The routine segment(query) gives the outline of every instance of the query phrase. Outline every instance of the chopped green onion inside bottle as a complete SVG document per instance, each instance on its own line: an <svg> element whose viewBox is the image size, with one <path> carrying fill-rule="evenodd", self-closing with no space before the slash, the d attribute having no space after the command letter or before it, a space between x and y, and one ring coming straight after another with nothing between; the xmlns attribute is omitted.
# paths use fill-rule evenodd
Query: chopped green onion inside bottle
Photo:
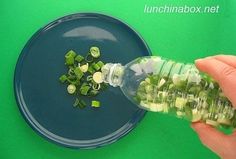
<svg viewBox="0 0 236 159"><path fill-rule="evenodd" d="M236 115L233 116L235 110L234 110L230 104L230 102L223 94L220 90L219 85L212 79L207 76L200 76L198 72L197 73L194 67L185 73L175 73L166 77L161 74L156 74L150 73L145 79L141 80L137 89L134 99L140 106L148 110L157 112L161 112L165 113L170 112L180 118L184 118L190 121L195 122L202 121L206 123L215 127L220 126L236 127Z"/></svg>

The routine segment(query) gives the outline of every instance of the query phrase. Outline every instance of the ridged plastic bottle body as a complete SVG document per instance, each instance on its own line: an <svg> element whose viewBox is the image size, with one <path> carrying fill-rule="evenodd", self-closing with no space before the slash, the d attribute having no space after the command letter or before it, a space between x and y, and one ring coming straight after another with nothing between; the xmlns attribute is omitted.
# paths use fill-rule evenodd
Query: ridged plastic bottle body
<svg viewBox="0 0 236 159"><path fill-rule="evenodd" d="M140 107L149 111L166 113L174 115L180 118L184 118L193 122L199 121L203 121L210 125L217 126L223 125L229 127L236 127L236 115L235 110L229 100L224 95L216 82L208 76L199 72L193 64L186 64L160 58L160 57L151 56L149 57L142 57L134 60L124 66L117 64L107 64L103 69L104 81L111 84L113 86L119 86L127 98Z"/></svg>

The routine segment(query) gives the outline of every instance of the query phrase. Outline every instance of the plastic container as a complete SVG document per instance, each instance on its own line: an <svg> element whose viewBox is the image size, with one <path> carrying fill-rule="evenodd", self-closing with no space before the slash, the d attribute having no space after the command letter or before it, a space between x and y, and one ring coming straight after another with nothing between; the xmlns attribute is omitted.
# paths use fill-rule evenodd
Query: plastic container
<svg viewBox="0 0 236 159"><path fill-rule="evenodd" d="M220 126L236 128L236 112L231 103L224 95L216 82L207 75L199 72L193 64L186 64L164 59L156 56L151 56L147 57L140 57L123 66L119 63L109 63L103 66L102 71L103 81L114 87L120 87L126 97L138 106L149 111L166 113L174 115L179 118L183 118L193 122L202 121L215 127Z"/></svg>

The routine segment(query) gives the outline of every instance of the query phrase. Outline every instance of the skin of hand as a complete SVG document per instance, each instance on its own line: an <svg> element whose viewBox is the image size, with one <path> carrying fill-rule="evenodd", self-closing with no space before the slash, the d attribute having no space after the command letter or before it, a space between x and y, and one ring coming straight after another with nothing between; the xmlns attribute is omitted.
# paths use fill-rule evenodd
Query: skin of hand
<svg viewBox="0 0 236 159"><path fill-rule="evenodd" d="M231 101L233 106L236 108L236 56L228 55L215 55L217 56L213 56L201 59L196 60L195 63L196 67L201 71L209 75L218 82L220 87L227 98ZM209 148L214 152L224 159L236 159L236 131L229 135L226 135L218 131L214 128L208 125L198 122L200 123L193 123L191 127L195 130L199 137L202 143Z"/></svg>

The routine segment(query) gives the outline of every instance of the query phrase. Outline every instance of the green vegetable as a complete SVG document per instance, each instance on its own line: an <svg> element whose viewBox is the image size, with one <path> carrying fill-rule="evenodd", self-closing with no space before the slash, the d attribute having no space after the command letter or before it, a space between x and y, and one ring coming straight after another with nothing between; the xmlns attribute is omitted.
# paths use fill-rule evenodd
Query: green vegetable
<svg viewBox="0 0 236 159"><path fill-rule="evenodd" d="M65 56L65 58L69 57L73 57L73 59L76 55L76 53L72 50L71 50L67 52Z"/></svg>
<svg viewBox="0 0 236 159"><path fill-rule="evenodd" d="M84 60L84 57L80 55L77 55L75 59L77 62L80 62Z"/></svg>
<svg viewBox="0 0 236 159"><path fill-rule="evenodd" d="M89 93L90 96L95 96L100 92L97 90L91 90Z"/></svg>
<svg viewBox="0 0 236 159"><path fill-rule="evenodd" d="M90 75L88 76L87 77L87 81L90 81L94 78L92 77L94 76Z"/></svg>
<svg viewBox="0 0 236 159"><path fill-rule="evenodd" d="M97 64L101 69L104 65L105 64L101 61L98 61Z"/></svg>
<svg viewBox="0 0 236 159"><path fill-rule="evenodd" d="M65 75L63 75L58 79L63 83L67 80L67 76Z"/></svg>
<svg viewBox="0 0 236 159"><path fill-rule="evenodd" d="M79 67L76 67L74 71L74 72L78 79L81 79L82 78L84 74Z"/></svg>
<svg viewBox="0 0 236 159"><path fill-rule="evenodd" d="M101 68L98 64L94 63L92 65L93 69L97 71Z"/></svg>
<svg viewBox="0 0 236 159"><path fill-rule="evenodd" d="M100 53L100 52L99 48L95 47L91 47L89 52L85 57L81 55L77 55L75 51L71 50L66 53L65 58L65 64L67 65L68 69L67 74L64 74L59 77L59 82L67 84L67 92L70 94L77 96L73 105L75 107L83 108L86 107L86 103L84 99L88 98L92 98L98 95L101 91L106 89L108 85L104 83L103 82L101 74L101 69L104 65L103 61L99 61ZM100 107L100 102L96 100L93 100L91 106L94 107Z"/></svg>
<svg viewBox="0 0 236 159"><path fill-rule="evenodd" d="M96 84L93 84L92 88L95 90L99 90L100 88L100 84L94 83Z"/></svg>
<svg viewBox="0 0 236 159"><path fill-rule="evenodd" d="M96 72L95 71L92 66L89 66L88 71L88 72L92 74Z"/></svg>
<svg viewBox="0 0 236 159"><path fill-rule="evenodd" d="M67 90L69 94L71 94L75 93L76 89L76 86L74 84L70 84L69 86L68 84Z"/></svg>
<svg viewBox="0 0 236 159"><path fill-rule="evenodd" d="M86 106L86 104L84 100L80 100L79 105L78 103L79 108L85 108Z"/></svg>
<svg viewBox="0 0 236 159"><path fill-rule="evenodd" d="M236 110L232 108L230 102L224 95L220 89L218 84L208 76L205 75L201 76L199 74L189 73L192 70L185 70L176 74L166 75L169 73L157 74L149 73L145 79L141 80L137 89L134 99L139 105L151 111L167 113L172 113L180 118L184 118L190 121L195 122L202 121L213 126L236 127Z"/></svg>
<svg viewBox="0 0 236 159"><path fill-rule="evenodd" d="M77 107L78 106L80 101L79 100L77 97L73 105L75 107Z"/></svg>
<svg viewBox="0 0 236 159"><path fill-rule="evenodd" d="M87 95L90 88L90 86L86 85L82 85L80 89L80 93L83 95Z"/></svg>
<svg viewBox="0 0 236 159"><path fill-rule="evenodd" d="M187 101L187 99L179 97L177 97L175 102L175 106L180 109L181 109L186 105Z"/></svg>
<svg viewBox="0 0 236 159"><path fill-rule="evenodd" d="M98 84L102 83L103 81L102 77L102 73L100 72L96 72L94 73L92 79L93 77L93 81L94 81Z"/></svg>
<svg viewBox="0 0 236 159"><path fill-rule="evenodd" d="M78 107L81 108L81 109L86 107L86 104L84 100L79 100L77 97L73 105L74 107Z"/></svg>
<svg viewBox="0 0 236 159"><path fill-rule="evenodd" d="M89 70L88 69L89 64L87 63L85 64L81 66L80 65L80 70L84 73L85 73Z"/></svg>
<svg viewBox="0 0 236 159"><path fill-rule="evenodd" d="M100 51L98 47L92 47L90 48L90 52L92 56L92 57L97 58L100 56Z"/></svg>
<svg viewBox="0 0 236 159"><path fill-rule="evenodd" d="M100 102L98 101L93 100L91 103L91 106L96 108L100 107Z"/></svg>
<svg viewBox="0 0 236 159"><path fill-rule="evenodd" d="M73 65L74 63L74 58L76 55L76 53L72 50L70 50L65 56L65 61L66 65Z"/></svg>
<svg viewBox="0 0 236 159"><path fill-rule="evenodd" d="M89 53L86 57L86 61L89 62L93 62L94 58L93 60L93 55L92 57Z"/></svg>

